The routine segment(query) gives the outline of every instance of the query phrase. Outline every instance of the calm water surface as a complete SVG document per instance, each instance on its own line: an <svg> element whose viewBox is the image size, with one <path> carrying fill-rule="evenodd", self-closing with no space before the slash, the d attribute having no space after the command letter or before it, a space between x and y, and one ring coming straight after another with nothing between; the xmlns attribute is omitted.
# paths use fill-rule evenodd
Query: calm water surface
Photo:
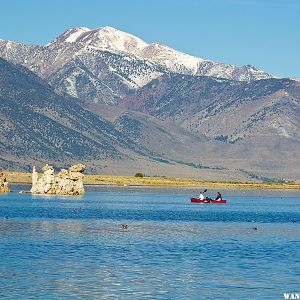
<svg viewBox="0 0 300 300"><path fill-rule="evenodd" d="M33 196L28 194L18 194L17 190L25 188L16 186L14 193L0 196L0 252L1 256L0 273L0 298L7 299L273 299L283 299L283 292L300 292L300 192L282 191L224 191L225 198L230 202L226 205L211 205L191 204L188 199L199 192L191 190L90 187L84 197ZM122 224L128 224L128 229L122 229Z"/></svg>

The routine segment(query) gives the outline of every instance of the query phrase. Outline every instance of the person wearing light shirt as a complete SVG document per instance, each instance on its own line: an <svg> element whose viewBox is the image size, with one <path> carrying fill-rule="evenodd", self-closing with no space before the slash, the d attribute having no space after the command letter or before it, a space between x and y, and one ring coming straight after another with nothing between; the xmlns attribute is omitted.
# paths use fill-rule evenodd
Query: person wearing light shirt
<svg viewBox="0 0 300 300"><path fill-rule="evenodd" d="M198 198L201 200L205 200L205 198L204 193L208 190L206 189L202 192L201 192Z"/></svg>

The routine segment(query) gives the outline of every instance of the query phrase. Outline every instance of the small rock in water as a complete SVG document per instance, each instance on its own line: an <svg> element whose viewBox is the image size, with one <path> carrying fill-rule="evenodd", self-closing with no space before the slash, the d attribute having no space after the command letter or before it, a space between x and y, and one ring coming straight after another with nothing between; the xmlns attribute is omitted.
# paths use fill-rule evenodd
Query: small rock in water
<svg viewBox="0 0 300 300"><path fill-rule="evenodd" d="M122 224L122 228L124 229L128 229L128 225L126 224Z"/></svg>

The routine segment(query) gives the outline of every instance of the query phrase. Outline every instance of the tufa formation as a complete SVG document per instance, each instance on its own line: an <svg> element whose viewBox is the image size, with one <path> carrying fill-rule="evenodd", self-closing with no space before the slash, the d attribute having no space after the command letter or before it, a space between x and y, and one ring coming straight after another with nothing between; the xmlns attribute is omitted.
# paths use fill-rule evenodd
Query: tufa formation
<svg viewBox="0 0 300 300"><path fill-rule="evenodd" d="M33 194L44 194L67 195L80 195L84 194L83 177L84 177L83 173L85 169L85 165L81 164L72 165L68 170L63 169L56 175L55 175L53 167L47 164L43 168L43 173L40 179L35 167L33 167L32 178L32 187L30 191Z"/></svg>
<svg viewBox="0 0 300 300"><path fill-rule="evenodd" d="M5 193L10 192L10 190L8 186L8 181L7 183L6 175L2 172L0 172L0 193Z"/></svg>

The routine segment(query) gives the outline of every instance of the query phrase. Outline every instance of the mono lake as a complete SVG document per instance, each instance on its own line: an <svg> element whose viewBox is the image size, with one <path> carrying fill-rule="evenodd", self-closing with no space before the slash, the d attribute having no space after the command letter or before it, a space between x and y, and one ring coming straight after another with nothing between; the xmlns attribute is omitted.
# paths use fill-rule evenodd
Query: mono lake
<svg viewBox="0 0 300 300"><path fill-rule="evenodd" d="M300 292L300 191L241 191L223 190L223 197L229 201L226 205L207 205L190 203L189 198L198 194L199 190L185 189L159 189L123 187L87 187L87 193L81 197L33 196L29 194L18 194L18 190L29 189L29 187L14 186L15 192L0 196L0 299L26 299L30 298L47 299L213 299L282 299L285 292Z"/></svg>

